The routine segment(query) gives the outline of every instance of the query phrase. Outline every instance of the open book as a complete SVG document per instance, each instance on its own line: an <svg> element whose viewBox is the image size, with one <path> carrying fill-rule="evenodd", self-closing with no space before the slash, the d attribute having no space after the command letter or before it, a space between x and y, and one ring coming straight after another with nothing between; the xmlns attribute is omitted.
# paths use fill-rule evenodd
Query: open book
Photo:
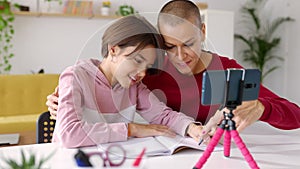
<svg viewBox="0 0 300 169"><path fill-rule="evenodd" d="M181 150L186 148L190 148L204 151L206 148L206 144L203 143L200 145L193 139L189 137L183 137L178 135L174 138L173 138L162 136L151 137L141 138L129 138L127 141L123 142L112 143L102 144L98 145L98 148L104 150L110 145L113 144L119 144L125 149L127 158L128 157L135 157L141 152L143 148L146 148L146 155L149 156L167 155L171 155ZM214 150L218 151L223 149L221 145L217 145Z"/></svg>

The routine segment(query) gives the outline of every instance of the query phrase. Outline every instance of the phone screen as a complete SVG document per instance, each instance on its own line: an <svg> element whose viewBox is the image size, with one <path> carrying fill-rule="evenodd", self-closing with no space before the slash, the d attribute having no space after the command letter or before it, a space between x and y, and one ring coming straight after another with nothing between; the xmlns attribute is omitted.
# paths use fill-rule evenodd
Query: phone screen
<svg viewBox="0 0 300 169"><path fill-rule="evenodd" d="M245 101L254 100L258 98L260 85L260 71L257 69L230 69L228 70L212 70L204 72L202 84L202 96L201 101L203 105L207 105L222 104L226 101L225 96L227 89L227 102L235 103L239 98L240 83L242 79L243 75L243 70L245 70L243 87L241 87L242 91L242 100L240 101ZM227 75L230 70L230 76ZM227 88L227 84L229 85Z"/></svg>

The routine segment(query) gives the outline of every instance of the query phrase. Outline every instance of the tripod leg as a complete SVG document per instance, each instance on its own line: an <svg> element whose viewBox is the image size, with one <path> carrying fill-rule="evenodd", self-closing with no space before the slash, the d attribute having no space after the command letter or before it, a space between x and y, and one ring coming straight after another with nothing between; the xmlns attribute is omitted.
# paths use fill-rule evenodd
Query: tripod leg
<svg viewBox="0 0 300 169"><path fill-rule="evenodd" d="M206 149L203 153L201 157L194 167L192 168L194 169L198 169L202 168L205 163L211 154L215 147L218 143L221 137L224 132L224 129L220 127L219 127L214 135L211 140Z"/></svg>
<svg viewBox="0 0 300 169"><path fill-rule="evenodd" d="M229 157L230 155L231 140L231 135L229 130L227 129L226 129L224 137L224 145L223 143L224 149L224 155L225 157Z"/></svg>
<svg viewBox="0 0 300 169"><path fill-rule="evenodd" d="M259 168L255 160L254 160L252 156L248 150L246 146L239 135L239 133L235 130L231 130L230 133L231 131L231 136L232 136L236 144L240 150L246 160L252 169L259 169Z"/></svg>

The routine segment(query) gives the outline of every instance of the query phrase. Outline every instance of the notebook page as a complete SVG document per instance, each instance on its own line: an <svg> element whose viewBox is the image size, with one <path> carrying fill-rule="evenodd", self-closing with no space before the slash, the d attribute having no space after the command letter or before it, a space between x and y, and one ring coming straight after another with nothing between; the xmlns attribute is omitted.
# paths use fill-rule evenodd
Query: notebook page
<svg viewBox="0 0 300 169"><path fill-rule="evenodd" d="M106 150L107 147L112 144L118 144L122 146L126 152L127 159L128 158L135 158L146 146L146 150L145 155L150 156L164 155L168 155L169 153L169 149L167 148L159 142L153 137L146 137L144 138L130 138L126 141L122 142L109 143L105 144L99 144L98 147L99 150Z"/></svg>
<svg viewBox="0 0 300 169"><path fill-rule="evenodd" d="M178 135L174 138L172 138L163 136L159 136L155 137L160 143L167 147L168 147L171 152L172 155L178 148L187 147L195 149L204 151L206 149L207 145L204 143L203 143L200 145L198 145L198 144L193 138L189 137L183 137L179 135ZM220 145L217 145L214 150L215 151L219 151L223 149L224 148Z"/></svg>

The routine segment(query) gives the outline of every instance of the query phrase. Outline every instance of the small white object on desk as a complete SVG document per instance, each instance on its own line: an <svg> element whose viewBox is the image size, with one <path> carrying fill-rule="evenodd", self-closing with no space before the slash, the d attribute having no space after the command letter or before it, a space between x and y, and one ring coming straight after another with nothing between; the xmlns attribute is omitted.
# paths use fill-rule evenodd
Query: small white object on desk
<svg viewBox="0 0 300 169"><path fill-rule="evenodd" d="M17 144L19 143L19 139L20 135L19 133L16 133L12 134L0 134L0 146L3 145L10 145Z"/></svg>

